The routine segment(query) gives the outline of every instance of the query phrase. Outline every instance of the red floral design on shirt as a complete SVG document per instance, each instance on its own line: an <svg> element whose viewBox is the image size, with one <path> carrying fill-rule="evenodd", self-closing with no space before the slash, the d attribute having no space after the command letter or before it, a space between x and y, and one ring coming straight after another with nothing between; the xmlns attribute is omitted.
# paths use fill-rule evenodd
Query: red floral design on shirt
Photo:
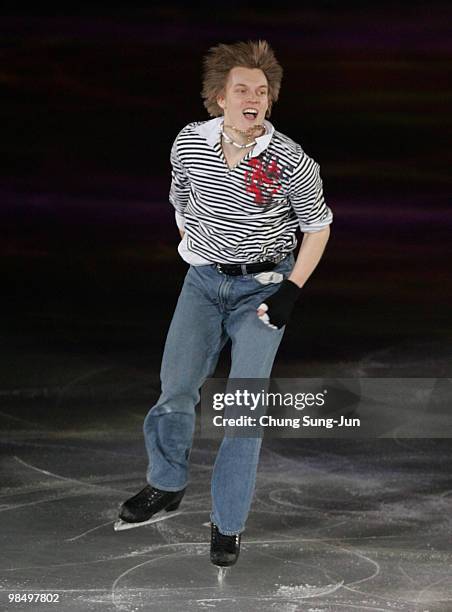
<svg viewBox="0 0 452 612"><path fill-rule="evenodd" d="M272 159L266 163L257 157L249 160L248 164L252 169L246 170L244 176L245 180L246 192L254 194L254 202L257 204L266 204L270 203L274 194L281 189L280 177L281 171L277 164L277 159Z"/></svg>

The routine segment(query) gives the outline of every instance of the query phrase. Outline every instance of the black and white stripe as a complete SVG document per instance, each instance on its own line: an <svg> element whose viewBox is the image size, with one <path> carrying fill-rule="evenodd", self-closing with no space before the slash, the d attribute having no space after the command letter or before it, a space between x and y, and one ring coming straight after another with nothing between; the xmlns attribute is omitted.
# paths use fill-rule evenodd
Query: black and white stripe
<svg viewBox="0 0 452 612"><path fill-rule="evenodd" d="M294 249L297 243L295 233L298 225L304 233L319 231L331 223L333 216L329 207L325 204L319 165L302 150L301 146L285 135L275 130L270 122L265 121L267 133L256 139L257 143L251 153L232 169L227 168L220 142L220 131L223 118L219 117L210 121L190 123L179 132L171 151L172 179L169 199L175 209L178 226L185 231L184 239L179 247L180 254L186 261L195 265L214 262L233 263L248 263L271 259L277 260Z"/></svg>

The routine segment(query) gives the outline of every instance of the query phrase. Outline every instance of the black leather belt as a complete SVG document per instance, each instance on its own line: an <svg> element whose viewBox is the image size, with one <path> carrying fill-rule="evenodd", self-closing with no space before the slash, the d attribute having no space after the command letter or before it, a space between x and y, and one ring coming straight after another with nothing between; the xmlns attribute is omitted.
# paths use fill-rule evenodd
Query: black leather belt
<svg viewBox="0 0 452 612"><path fill-rule="evenodd" d="M242 275L257 273L267 271L274 269L277 265L277 263L270 261L266 261L262 262L247 264L232 264L216 263L214 264L218 272L223 274L235 276Z"/></svg>

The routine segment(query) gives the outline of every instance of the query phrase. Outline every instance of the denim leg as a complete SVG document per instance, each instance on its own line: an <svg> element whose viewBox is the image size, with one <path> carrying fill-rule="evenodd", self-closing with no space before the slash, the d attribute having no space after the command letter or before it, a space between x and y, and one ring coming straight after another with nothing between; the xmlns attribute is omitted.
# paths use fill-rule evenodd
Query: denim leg
<svg viewBox="0 0 452 612"><path fill-rule="evenodd" d="M227 340L222 324L222 313L215 299L215 287L213 282L206 282L206 274L200 269L190 268L187 273L167 335L161 366L161 394L155 406L152 407L144 421L144 435L149 461L147 480L149 484L163 490L176 491L186 487L188 479L188 462L193 439L195 424L195 407L200 399L199 390L206 378L213 373L222 348Z"/></svg>
<svg viewBox="0 0 452 612"><path fill-rule="evenodd" d="M262 438L256 435L256 437L224 437L217 455L214 467L211 485L212 505L211 519L219 528L220 532L229 535L240 533L244 530L253 497ZM275 357L284 333L285 328L276 330L268 327L258 318L256 312L257 306L278 287L267 286L241 299L239 307L233 310L227 319L226 328L232 340L231 367L230 378L269 378Z"/></svg>

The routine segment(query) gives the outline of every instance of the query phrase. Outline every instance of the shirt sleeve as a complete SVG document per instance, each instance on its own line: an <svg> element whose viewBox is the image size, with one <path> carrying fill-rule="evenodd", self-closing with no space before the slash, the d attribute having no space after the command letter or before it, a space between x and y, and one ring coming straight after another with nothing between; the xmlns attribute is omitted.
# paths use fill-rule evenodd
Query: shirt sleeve
<svg viewBox="0 0 452 612"><path fill-rule="evenodd" d="M184 213L188 201L190 190L189 178L186 170L180 159L177 148L177 137L172 146L170 159L172 167L171 178L171 184L169 196L169 200L175 210L176 222L179 229L183 229L185 224Z"/></svg>
<svg viewBox="0 0 452 612"><path fill-rule="evenodd" d="M320 175L320 165L302 151L301 156L295 168L290 180L289 189L289 196L290 202L298 218L301 231L307 233L320 231L333 222L333 214L330 208L325 203L323 192L323 184Z"/></svg>

